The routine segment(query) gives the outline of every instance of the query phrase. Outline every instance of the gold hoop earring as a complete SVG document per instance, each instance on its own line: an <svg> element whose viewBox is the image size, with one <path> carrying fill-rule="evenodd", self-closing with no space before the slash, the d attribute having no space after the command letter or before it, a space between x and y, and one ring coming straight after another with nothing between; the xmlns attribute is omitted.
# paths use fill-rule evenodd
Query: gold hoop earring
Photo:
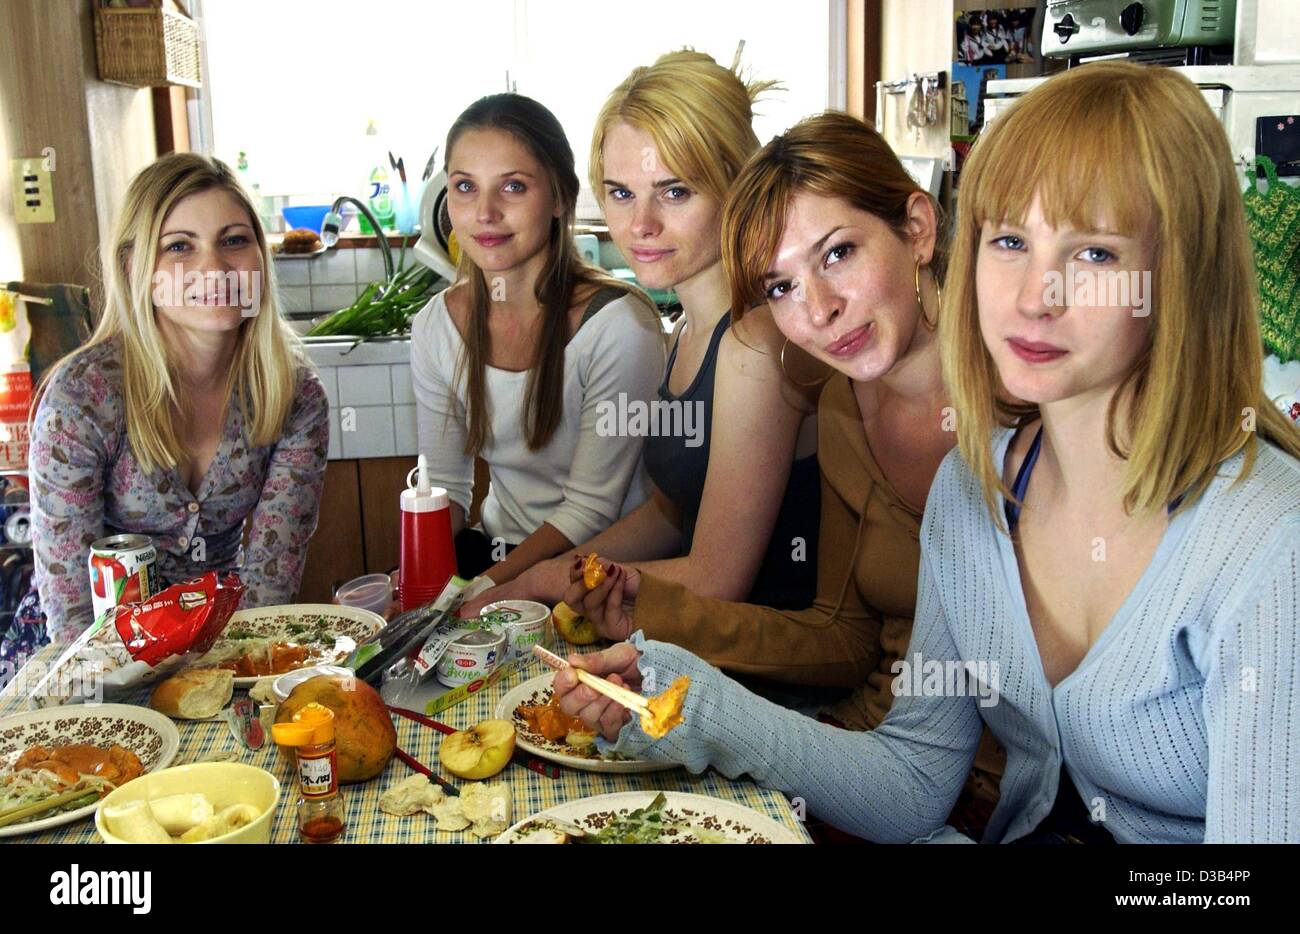
<svg viewBox="0 0 1300 934"><path fill-rule="evenodd" d="M786 349L790 340L786 338L783 344L779 357L779 362L784 376L793 384L800 387L808 388L824 384L826 378L816 380L809 382L802 382L791 377L786 369L784 360Z"/></svg>
<svg viewBox="0 0 1300 934"><path fill-rule="evenodd" d="M937 329L937 321L931 322L926 313L921 291L920 278L921 261L917 259L914 278L915 282L915 289L922 322L926 329L933 332ZM938 304L942 304L942 293L936 277L936 292Z"/></svg>

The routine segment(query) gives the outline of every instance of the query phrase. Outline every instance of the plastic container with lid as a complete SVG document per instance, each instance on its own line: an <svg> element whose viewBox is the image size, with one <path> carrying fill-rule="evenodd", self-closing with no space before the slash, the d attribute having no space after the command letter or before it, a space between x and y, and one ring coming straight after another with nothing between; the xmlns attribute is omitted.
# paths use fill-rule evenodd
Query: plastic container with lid
<svg viewBox="0 0 1300 934"><path fill-rule="evenodd" d="M374 573L355 578L340 586L334 596L335 602L341 605L363 609L384 615L393 600L393 585L390 575L382 573Z"/></svg>

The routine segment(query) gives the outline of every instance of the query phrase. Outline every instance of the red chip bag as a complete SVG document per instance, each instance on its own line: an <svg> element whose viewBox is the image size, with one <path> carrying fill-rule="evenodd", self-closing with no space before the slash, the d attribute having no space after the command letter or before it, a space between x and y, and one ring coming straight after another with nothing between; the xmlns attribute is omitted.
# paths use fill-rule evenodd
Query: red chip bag
<svg viewBox="0 0 1300 934"><path fill-rule="evenodd" d="M34 672L35 686L27 691L29 706L37 708L84 701L98 701L108 696L133 690L171 674L188 658L196 658L210 649L238 607L244 588L234 572L219 579L217 572L209 572L195 579L174 585L143 602L117 606L101 615L43 675Z"/></svg>
<svg viewBox="0 0 1300 934"><path fill-rule="evenodd" d="M198 578L171 586L144 602L114 607L110 622L133 659L155 667L167 658L192 652L201 654L210 649L237 608L244 589L236 574L230 573L220 581L216 572L208 572Z"/></svg>

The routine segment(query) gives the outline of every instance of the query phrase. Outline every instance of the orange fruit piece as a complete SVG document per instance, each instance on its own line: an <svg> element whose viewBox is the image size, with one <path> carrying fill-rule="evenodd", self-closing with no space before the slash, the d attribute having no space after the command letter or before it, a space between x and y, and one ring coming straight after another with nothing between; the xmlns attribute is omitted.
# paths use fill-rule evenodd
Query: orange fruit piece
<svg viewBox="0 0 1300 934"><path fill-rule="evenodd" d="M588 556L583 568L583 578L585 587L589 591L594 590L602 584L606 577L606 573L600 562L597 554L593 553Z"/></svg>

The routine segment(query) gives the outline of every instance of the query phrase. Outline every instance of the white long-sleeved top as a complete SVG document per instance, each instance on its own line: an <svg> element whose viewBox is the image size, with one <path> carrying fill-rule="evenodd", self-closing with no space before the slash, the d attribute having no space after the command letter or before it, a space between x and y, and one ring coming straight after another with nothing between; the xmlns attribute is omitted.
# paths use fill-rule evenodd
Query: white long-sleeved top
<svg viewBox="0 0 1300 934"><path fill-rule="evenodd" d="M546 447L530 452L524 430L524 405L529 373L487 367L486 386L490 410L491 437L481 453L489 468L490 488L482 505L482 527L486 534L518 545L545 521L575 544L588 540L644 501L648 487L641 464L642 437L607 434L605 427L623 422L600 416L623 405L654 400L665 366L663 333L653 315L637 299L627 296L612 300L583 323L565 349L562 418ZM468 512L472 496L473 460L465 451L467 401L463 379L458 385L455 373L464 342L446 307L445 293L439 293L413 319L411 361L413 388L417 400L419 451L427 456L432 483L447 488L450 498Z"/></svg>
<svg viewBox="0 0 1300 934"><path fill-rule="evenodd" d="M762 700L679 646L632 637L643 653L638 666L658 691L682 673L692 678L681 727L652 743L633 718L612 748L635 756L683 763L694 772L712 765L728 777L748 773L761 783L804 798L811 813L872 840L902 842L938 833L969 770L985 723L1008 752L1000 799L984 839L1004 843L1029 834L1052 809L1062 762L1082 798L1119 842L1300 842L1300 482L1300 462L1261 441L1253 470L1237 485L1243 454L1225 460L1204 496L1173 518L1141 579L1075 670L1053 687L1046 680L1024 600L1014 544L993 525L974 476L954 450L939 468L925 510L915 623L907 658L911 664L975 662L967 694L927 689L923 673L904 682L920 690L898 695L886 719L871 733L840 730ZM996 463L1004 462L1011 431L993 437Z"/></svg>

